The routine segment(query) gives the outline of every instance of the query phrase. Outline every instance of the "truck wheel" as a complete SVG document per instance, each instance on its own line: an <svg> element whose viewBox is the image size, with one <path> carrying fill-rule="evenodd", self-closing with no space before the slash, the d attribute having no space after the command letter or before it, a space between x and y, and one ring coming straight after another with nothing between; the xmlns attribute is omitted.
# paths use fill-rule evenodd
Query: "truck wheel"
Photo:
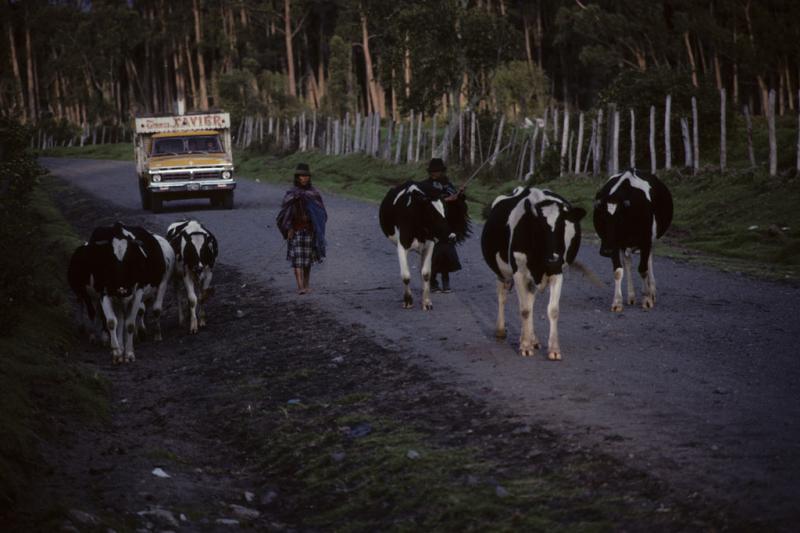
<svg viewBox="0 0 800 533"><path fill-rule="evenodd" d="M150 210L150 195L149 191L140 184L140 193L142 209L146 210Z"/></svg>
<svg viewBox="0 0 800 533"><path fill-rule="evenodd" d="M150 206L153 213L161 213L163 209L163 202L162 198L157 195L150 195Z"/></svg>
<svg viewBox="0 0 800 533"><path fill-rule="evenodd" d="M226 191L222 198L222 207L225 209L233 209L234 205L234 191Z"/></svg>

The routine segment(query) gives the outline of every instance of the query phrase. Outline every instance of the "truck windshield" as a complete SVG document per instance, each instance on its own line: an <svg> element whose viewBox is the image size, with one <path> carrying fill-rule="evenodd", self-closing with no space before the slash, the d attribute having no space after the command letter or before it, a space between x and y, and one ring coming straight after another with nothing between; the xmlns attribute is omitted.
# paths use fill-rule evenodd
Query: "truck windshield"
<svg viewBox="0 0 800 533"><path fill-rule="evenodd" d="M174 155L192 153L221 153L223 152L219 138L216 136L192 136L188 137L175 137L156 139L153 146L152 155Z"/></svg>

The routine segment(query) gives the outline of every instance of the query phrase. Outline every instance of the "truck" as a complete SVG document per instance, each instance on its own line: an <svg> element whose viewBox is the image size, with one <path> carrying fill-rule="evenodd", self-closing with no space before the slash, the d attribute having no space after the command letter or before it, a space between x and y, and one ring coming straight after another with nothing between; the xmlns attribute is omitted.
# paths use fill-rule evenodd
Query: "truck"
<svg viewBox="0 0 800 533"><path fill-rule="evenodd" d="M212 206L233 209L235 181L229 112L204 112L178 115L148 116L135 117L134 151L142 209L161 212L165 201L181 199L209 198Z"/></svg>

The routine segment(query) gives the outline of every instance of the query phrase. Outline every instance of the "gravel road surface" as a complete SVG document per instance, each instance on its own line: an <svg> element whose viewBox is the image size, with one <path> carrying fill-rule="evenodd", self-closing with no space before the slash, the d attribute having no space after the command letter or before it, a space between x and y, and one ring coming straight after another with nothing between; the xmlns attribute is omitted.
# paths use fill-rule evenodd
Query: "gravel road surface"
<svg viewBox="0 0 800 533"><path fill-rule="evenodd" d="M402 310L402 290L396 253L379 229L376 204L324 194L329 214L328 259L312 270L312 295L297 296L313 307L335 312L340 322L362 325L381 345L400 350L464 392L511 411L568 439L597 447L663 479L688 496L695 492L735 505L753 517L769 517L785 524L800 519L800 287L768 282L657 257L654 268L659 291L656 308L645 312L638 304L612 314L611 266L586 239L578 257L605 281L604 289L592 285L577 271L567 273L561 300L560 334L563 362L549 362L543 349L530 359L518 356L519 323L515 297L508 300L509 340L494 340L496 304L494 277L480 256L479 231L459 249L464 269L452 275L453 294L433 294L434 311ZM211 209L206 201L166 203L166 213L147 215L158 228L185 217L196 217L215 233L220 243L220 261L278 290L294 292L294 281L285 258L285 247L274 222L285 188L242 179L236 192L236 208L231 211ZM42 158L41 163L55 175L111 205L136 209L140 201L132 162ZM537 336L547 339L546 294L538 296L534 309ZM419 303L420 279L412 276L415 304ZM593 234L590 216L584 223L584 233Z"/></svg>

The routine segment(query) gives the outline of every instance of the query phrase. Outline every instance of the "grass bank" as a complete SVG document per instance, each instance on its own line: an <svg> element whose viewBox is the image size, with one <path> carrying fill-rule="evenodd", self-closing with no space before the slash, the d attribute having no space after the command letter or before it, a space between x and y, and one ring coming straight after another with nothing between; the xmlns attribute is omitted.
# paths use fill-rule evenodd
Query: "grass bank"
<svg viewBox="0 0 800 533"><path fill-rule="evenodd" d="M711 265L722 270L744 272L773 279L800 279L800 209L800 179L796 177L769 177L764 170L735 169L723 175L709 169L693 177L678 170L659 174L672 191L675 205L674 221L657 253ZM359 154L336 157L310 152L278 156L248 151L235 154L239 174L258 181L289 184L294 169L300 161L310 164L315 185L325 191L376 202L380 201L389 187L410 179L419 180L426 176L425 165L396 165ZM534 184L555 191L591 213L594 195L606 178L566 176ZM483 210L497 195L511 191L519 182L500 179L498 171L471 181L467 190L473 220L481 220ZM87 157L131 159L130 144L77 148L61 148L46 153L52 156ZM454 167L450 173L452 182L461 185L471 172ZM592 238L591 221L588 217L584 225L587 237Z"/></svg>
<svg viewBox="0 0 800 533"><path fill-rule="evenodd" d="M2 517L7 514L13 516L16 508L34 496L31 489L48 469L41 456L42 447L56 441L58 428L65 420L85 422L107 418L106 385L104 381L84 373L69 357L76 340L66 277L66 265L79 240L52 203L50 195L56 186L52 179L44 177L33 194L30 209L36 224L31 230L37 244L32 248L36 256L31 263L36 266L28 273L33 291L27 301L19 302L17 320L11 333L0 337L0 466L0 522L7 523Z"/></svg>

